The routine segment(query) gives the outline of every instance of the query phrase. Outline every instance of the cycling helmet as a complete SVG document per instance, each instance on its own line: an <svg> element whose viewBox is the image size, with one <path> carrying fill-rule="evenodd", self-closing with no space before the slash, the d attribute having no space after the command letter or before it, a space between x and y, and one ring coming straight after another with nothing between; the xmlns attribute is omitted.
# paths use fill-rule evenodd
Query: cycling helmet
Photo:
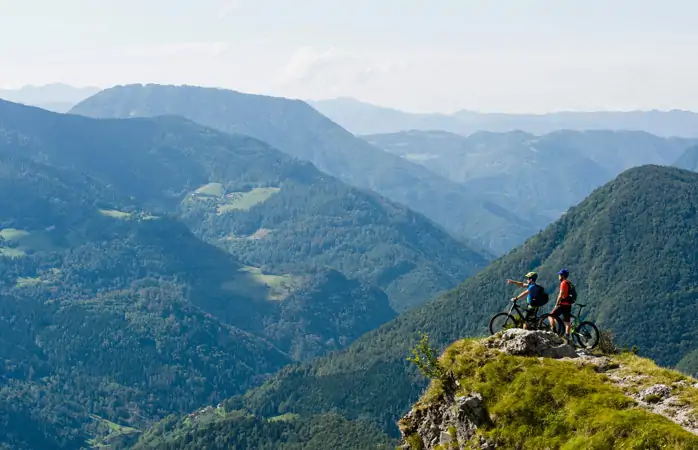
<svg viewBox="0 0 698 450"><path fill-rule="evenodd" d="M535 282L537 280L538 276L539 275L535 272L531 271L532 272L528 272L525 276L526 279L531 279Z"/></svg>
<svg viewBox="0 0 698 450"><path fill-rule="evenodd" d="M566 278L569 276L569 272L568 270L563 268L557 274L562 276Z"/></svg>

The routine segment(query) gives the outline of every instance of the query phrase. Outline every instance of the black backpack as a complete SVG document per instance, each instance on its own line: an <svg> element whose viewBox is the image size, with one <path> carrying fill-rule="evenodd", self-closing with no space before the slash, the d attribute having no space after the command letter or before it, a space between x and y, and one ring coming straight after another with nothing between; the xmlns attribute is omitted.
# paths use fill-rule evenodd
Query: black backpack
<svg viewBox="0 0 698 450"><path fill-rule="evenodd" d="M531 302L531 306L540 307L538 306L543 306L548 303L549 299L549 294L545 291L544 287L536 284L538 291L536 296L532 298Z"/></svg>
<svg viewBox="0 0 698 450"><path fill-rule="evenodd" d="M568 295L566 299L564 299L566 302L572 304L576 301L577 297L577 292L575 287L569 280L565 280L569 283L568 288Z"/></svg>

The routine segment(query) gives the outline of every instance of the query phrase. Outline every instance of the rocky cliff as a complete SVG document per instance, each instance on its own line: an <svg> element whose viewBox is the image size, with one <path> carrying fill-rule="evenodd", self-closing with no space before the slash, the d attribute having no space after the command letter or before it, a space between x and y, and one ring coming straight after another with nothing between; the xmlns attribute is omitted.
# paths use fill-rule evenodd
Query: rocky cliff
<svg viewBox="0 0 698 450"><path fill-rule="evenodd" d="M403 450L495 449L698 449L698 382L678 372L660 368L651 361L630 353L590 354L578 352L552 333L516 329L484 339L459 341L447 349L438 362L443 376L433 379L429 388L413 408L399 423Z"/></svg>

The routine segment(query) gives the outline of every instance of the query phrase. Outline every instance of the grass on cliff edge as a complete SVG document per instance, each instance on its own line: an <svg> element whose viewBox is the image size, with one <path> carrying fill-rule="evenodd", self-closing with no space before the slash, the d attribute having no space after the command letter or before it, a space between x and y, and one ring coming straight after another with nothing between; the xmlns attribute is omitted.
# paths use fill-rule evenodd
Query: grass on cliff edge
<svg viewBox="0 0 698 450"><path fill-rule="evenodd" d="M460 382L459 395L474 392L481 393L494 424L491 429L478 431L484 436L497 443L501 448L586 450L617 449L698 449L698 438L664 417L642 409L605 375L594 372L593 367L583 367L574 362L553 359L509 356L488 348L474 340L458 341L447 349L441 359L442 364L449 368ZM627 371L644 375L643 384L667 383L683 379L695 382L682 374L658 367L648 360L629 354L613 356ZM439 398L443 392L440 381L435 380L419 403L423 406ZM692 387L681 387L680 397L694 406L698 406L696 389Z"/></svg>

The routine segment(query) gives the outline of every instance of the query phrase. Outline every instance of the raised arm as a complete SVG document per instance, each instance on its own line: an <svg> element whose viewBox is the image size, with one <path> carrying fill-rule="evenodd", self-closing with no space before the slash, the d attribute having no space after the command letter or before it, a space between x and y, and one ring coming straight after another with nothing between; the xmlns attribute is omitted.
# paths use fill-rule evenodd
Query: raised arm
<svg viewBox="0 0 698 450"><path fill-rule="evenodd" d="M527 283L519 281L508 279L506 280L507 284L514 284L520 287L526 287L527 285Z"/></svg>

